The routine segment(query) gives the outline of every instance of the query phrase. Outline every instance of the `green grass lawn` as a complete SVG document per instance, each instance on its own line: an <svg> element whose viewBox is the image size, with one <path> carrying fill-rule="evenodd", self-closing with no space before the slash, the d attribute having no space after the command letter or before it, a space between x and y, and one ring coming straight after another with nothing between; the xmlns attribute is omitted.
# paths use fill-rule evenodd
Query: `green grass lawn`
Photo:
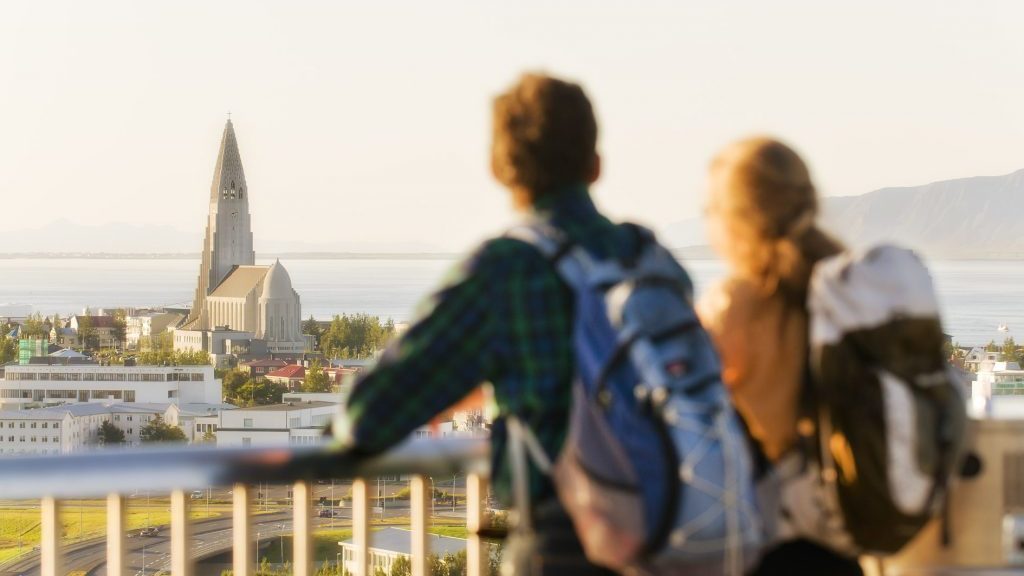
<svg viewBox="0 0 1024 576"><path fill-rule="evenodd" d="M18 555L20 546L22 551L29 551L39 544L41 526L38 506L0 507L0 563ZM105 500L64 501L61 514L62 536L66 543L103 536L106 532L106 515ZM126 517L126 524L129 530L139 529L148 525L164 525L169 523L170 517L167 501L151 502L149 506L130 503ZM205 506L193 506L191 513L193 520L219 516L230 508L224 506L211 506L208 516Z"/></svg>

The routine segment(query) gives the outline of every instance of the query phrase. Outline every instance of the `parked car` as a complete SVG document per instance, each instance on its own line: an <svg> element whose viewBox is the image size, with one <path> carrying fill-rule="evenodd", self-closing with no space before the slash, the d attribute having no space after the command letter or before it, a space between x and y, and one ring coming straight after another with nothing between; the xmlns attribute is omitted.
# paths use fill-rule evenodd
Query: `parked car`
<svg viewBox="0 0 1024 576"><path fill-rule="evenodd" d="M330 518L334 516L333 510L329 509L330 508L326 508L318 511L318 516L322 518Z"/></svg>
<svg viewBox="0 0 1024 576"><path fill-rule="evenodd" d="M139 532L139 536L142 537L155 536L159 531L157 527L148 527L143 529Z"/></svg>
<svg viewBox="0 0 1024 576"><path fill-rule="evenodd" d="M191 493L190 498L194 500L204 499L205 495L204 491L200 490L196 490Z"/></svg>

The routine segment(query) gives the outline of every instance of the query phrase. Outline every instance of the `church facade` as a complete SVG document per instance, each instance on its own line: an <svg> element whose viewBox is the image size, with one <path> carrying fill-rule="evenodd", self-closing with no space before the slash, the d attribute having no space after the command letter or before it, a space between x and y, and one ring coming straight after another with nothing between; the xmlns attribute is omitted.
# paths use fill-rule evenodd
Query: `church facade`
<svg viewBox="0 0 1024 576"><path fill-rule="evenodd" d="M271 265L256 265L248 200L249 195L233 125L230 118L225 127L214 173L209 203L209 212L197 285L192 308L188 317L174 332L175 350L204 350L214 355L235 353L240 347L248 351L263 350L280 353L301 353L306 346L301 331L301 302L287 271L279 260Z"/></svg>

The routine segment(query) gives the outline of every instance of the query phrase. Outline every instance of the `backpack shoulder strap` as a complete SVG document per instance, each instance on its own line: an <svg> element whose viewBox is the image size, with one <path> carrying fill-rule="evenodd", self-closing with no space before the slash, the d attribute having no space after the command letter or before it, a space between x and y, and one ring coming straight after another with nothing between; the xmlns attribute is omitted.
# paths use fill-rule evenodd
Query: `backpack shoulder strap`
<svg viewBox="0 0 1024 576"><path fill-rule="evenodd" d="M534 247L547 259L555 264L573 248L573 244L562 231L544 222L537 220L528 220L510 228L505 232L504 237L521 241Z"/></svg>
<svg viewBox="0 0 1024 576"><path fill-rule="evenodd" d="M537 220L528 220L507 230L504 237L520 241L533 246L555 269L564 282L574 289L579 289L591 282L597 264L583 248L570 240L565 233L547 223Z"/></svg>

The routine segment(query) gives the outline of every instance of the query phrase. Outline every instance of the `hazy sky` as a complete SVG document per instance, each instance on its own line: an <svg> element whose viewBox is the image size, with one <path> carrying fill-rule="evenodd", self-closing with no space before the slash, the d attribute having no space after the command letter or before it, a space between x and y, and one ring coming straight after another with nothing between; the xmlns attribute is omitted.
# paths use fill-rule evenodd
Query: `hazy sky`
<svg viewBox="0 0 1024 576"><path fill-rule="evenodd" d="M1005 173L1024 167L1024 2L963 1L747 2L443 1L387 2L47 2L35 0L0 3L0 229L17 229L61 218L84 223L124 222L171 225L194 237L199 251L216 151L227 110L233 114L250 191L256 245L298 239L312 243L420 242L454 250L508 223L508 199L487 173L490 98L525 70L542 69L581 81L596 102L606 174L594 192L608 212L661 226L699 214L707 160L723 143L753 132L777 133L807 155L824 194L845 195L962 176Z"/></svg>

